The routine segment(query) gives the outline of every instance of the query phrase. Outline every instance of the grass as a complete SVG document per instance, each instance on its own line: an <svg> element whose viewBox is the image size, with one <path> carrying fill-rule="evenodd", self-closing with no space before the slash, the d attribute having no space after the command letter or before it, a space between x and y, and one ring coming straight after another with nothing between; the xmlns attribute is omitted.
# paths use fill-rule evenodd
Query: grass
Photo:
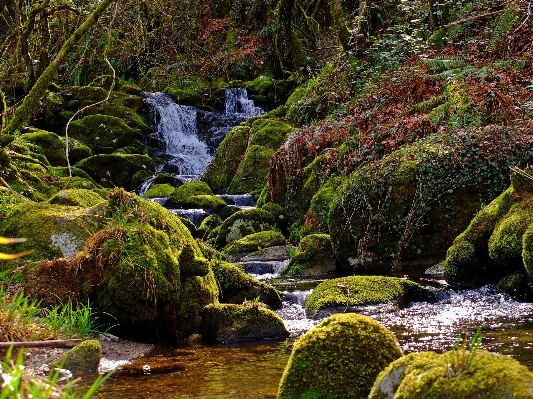
<svg viewBox="0 0 533 399"><path fill-rule="evenodd" d="M455 345L453 349L446 353L447 364L447 371L446 373L447 377L457 376L459 377L467 373L468 373L474 359L476 353L482 342L481 328L478 328L472 339L468 340L468 333L464 334L464 338L459 334Z"/></svg>

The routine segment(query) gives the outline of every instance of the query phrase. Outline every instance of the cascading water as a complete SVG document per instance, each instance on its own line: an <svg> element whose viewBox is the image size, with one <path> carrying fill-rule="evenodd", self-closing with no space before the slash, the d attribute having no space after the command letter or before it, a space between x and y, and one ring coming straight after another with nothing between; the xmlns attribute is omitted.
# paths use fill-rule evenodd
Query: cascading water
<svg viewBox="0 0 533 399"><path fill-rule="evenodd" d="M197 121L197 109L193 107L177 105L170 96L164 93L144 93L144 102L151 107L151 124L156 127L157 137L164 143L165 163L159 165L155 172L170 171L176 171L182 175L202 175L212 158L207 145L198 138Z"/></svg>

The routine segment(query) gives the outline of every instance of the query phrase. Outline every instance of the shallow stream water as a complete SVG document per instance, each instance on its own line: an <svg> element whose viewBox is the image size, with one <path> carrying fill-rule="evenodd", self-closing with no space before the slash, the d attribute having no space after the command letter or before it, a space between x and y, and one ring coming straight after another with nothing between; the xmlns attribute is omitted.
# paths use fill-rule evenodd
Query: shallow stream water
<svg viewBox="0 0 533 399"><path fill-rule="evenodd" d="M242 399L247 398L264 399L276 397L277 388L294 343L299 336L320 322L307 319L303 307L305 299L319 280L293 280L273 279L272 283L285 293L284 307L277 312L284 319L292 337L282 341L247 342L228 345L206 345L198 341L188 343L178 348L159 348L148 357L139 359L117 371L100 390L96 397L104 399L147 398L169 398ZM440 291L438 303L415 303L403 309L387 306L370 306L359 309L360 313L368 315L379 321L394 332L405 352L428 350L442 351L453 348L459 333L474 333L478 326L482 328L483 341L481 348L512 356L533 370L533 304L517 302L506 296L495 292L488 286L481 289L456 292L445 288ZM439 286L441 282L414 275L412 279L423 284Z"/></svg>

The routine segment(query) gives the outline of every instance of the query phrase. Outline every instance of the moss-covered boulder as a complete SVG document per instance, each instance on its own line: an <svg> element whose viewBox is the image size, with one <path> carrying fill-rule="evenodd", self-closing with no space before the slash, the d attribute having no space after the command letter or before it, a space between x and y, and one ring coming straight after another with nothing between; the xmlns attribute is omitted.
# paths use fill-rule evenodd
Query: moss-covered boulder
<svg viewBox="0 0 533 399"><path fill-rule="evenodd" d="M167 198L175 191L174 187L168 184L154 184L143 196L143 198L148 198L146 199L155 198Z"/></svg>
<svg viewBox="0 0 533 399"><path fill-rule="evenodd" d="M277 204L270 202L269 202L259 207L259 208L267 212L271 213L274 217L277 226L284 227L288 219L288 215L285 209L281 206Z"/></svg>
<svg viewBox="0 0 533 399"><path fill-rule="evenodd" d="M204 220L203 219L198 229L198 236L203 239L207 239L211 231L222 224L223 223L223 219L218 215L216 214L215 214L207 216Z"/></svg>
<svg viewBox="0 0 533 399"><path fill-rule="evenodd" d="M274 309L278 309L283 305L279 291L267 284L257 280L247 274L241 269L233 264L222 261L217 261L213 263L212 267L220 292L219 300L223 303L229 303L240 304L247 300L254 300L256 299Z"/></svg>
<svg viewBox="0 0 533 399"><path fill-rule="evenodd" d="M28 260L38 260L68 257L74 255L84 246L86 242L99 228L100 219L103 213L101 206L87 208L39 203L29 201L14 205L4 219L0 221L0 235L10 237L26 237L28 241L13 248L7 247L6 251L11 250L15 251L30 250L34 252L24 258Z"/></svg>
<svg viewBox="0 0 533 399"><path fill-rule="evenodd" d="M105 200L97 193L91 190L83 189L66 189L68 190L63 190L54 195L48 202L52 204L73 206L84 207L90 207L99 204Z"/></svg>
<svg viewBox="0 0 533 399"><path fill-rule="evenodd" d="M529 283L529 278L526 273L516 272L502 278L495 286L496 291L510 295L515 298L520 300L531 301L533 298L533 288Z"/></svg>
<svg viewBox="0 0 533 399"><path fill-rule="evenodd" d="M248 147L243 160L237 170L227 189L228 194L242 194L249 193L259 195L263 187L264 182L267 178L269 161L272 156L275 152L275 150L258 145L253 145Z"/></svg>
<svg viewBox="0 0 533 399"><path fill-rule="evenodd" d="M205 182L197 181L191 181L175 189L175 191L168 197L168 206L187 209L187 208L196 209L208 209L219 210L228 205L222 199L214 195L211 189Z"/></svg>
<svg viewBox="0 0 533 399"><path fill-rule="evenodd" d="M345 313L332 316L324 320L316 327L305 334L296 342L280 383L277 399L309 398L366 398L376 377L388 364L402 356L402 352L396 339L390 331L372 319L364 316L350 313Z"/></svg>
<svg viewBox="0 0 533 399"><path fill-rule="evenodd" d="M514 137L498 135L494 129L488 128L442 134L431 135L412 144L403 146L380 160L369 163L355 170L339 188L330 208L328 225L337 258L344 272L348 273L360 268L390 267L391 258L396 263L402 259L444 256L446 250L455 237L467 227L472 218L482 207L482 203L488 203L498 196L509 184L507 171L510 165L531 162L528 142L531 137L521 135ZM491 151L480 150L490 147ZM500 247L495 253L502 251Z"/></svg>
<svg viewBox="0 0 533 399"><path fill-rule="evenodd" d="M360 306L391 303L397 305L405 305L413 301L427 300L430 296L429 292L416 283L411 281L394 277L376 276L350 276L347 277L332 279L319 284L307 298L305 307L308 314L313 317L335 313L345 312L347 308L355 310Z"/></svg>
<svg viewBox="0 0 533 399"><path fill-rule="evenodd" d="M224 222L220 227L216 239L216 243L217 247L222 248L233 241L254 233L270 230L275 223L273 216L269 213L258 209L246 209L235 213L224 221Z"/></svg>
<svg viewBox="0 0 533 399"><path fill-rule="evenodd" d="M73 372L96 371L98 370L100 359L102 355L102 348L99 342L95 340L87 340L80 343L80 344L66 352L57 363L64 368Z"/></svg>
<svg viewBox="0 0 533 399"><path fill-rule="evenodd" d="M528 240L530 227L533 222L533 182L518 174L512 173L511 178L511 187L505 191L488 205L478 212L469 225L461 234L456 237L448 251L443 266L444 276L450 283L461 286L477 286L489 283L494 283L505 276L515 272L523 273L527 271L530 251L528 247Z"/></svg>
<svg viewBox="0 0 533 399"><path fill-rule="evenodd" d="M244 156L246 150L250 132L250 127L241 125L232 129L225 137L218 147L214 158L206 170L201 180L205 182L217 192L221 193L225 191L234 177L237 170Z"/></svg>
<svg viewBox="0 0 533 399"><path fill-rule="evenodd" d="M121 187L127 190L131 190L136 187L133 182L134 175L139 172L145 172L151 176L155 171L155 166L153 160L149 157L145 155L129 154L102 154L89 157L77 163L76 166L89 174L91 178L104 187L112 188L115 187Z"/></svg>
<svg viewBox="0 0 533 399"><path fill-rule="evenodd" d="M296 251L290 260L288 267L282 271L282 274L294 276L314 276L336 273L336 263L330 236L326 234L313 234L305 237L301 240Z"/></svg>
<svg viewBox="0 0 533 399"><path fill-rule="evenodd" d="M242 258L247 255L269 247L282 246L286 245L286 238L280 233L272 230L268 230L248 235L240 239L232 241L232 242L222 249L223 254L230 259L234 260Z"/></svg>
<svg viewBox="0 0 533 399"><path fill-rule="evenodd" d="M479 350L473 356L467 351L460 353L453 351L442 354L438 354L430 352L412 353L393 362L378 375L368 399L416 399L420 398L435 399L445 398L468 399L476 397L498 398L533 398L533 374L525 367L510 357ZM462 357L471 358L471 362L467 367Z"/></svg>
<svg viewBox="0 0 533 399"><path fill-rule="evenodd" d="M108 154L120 148L126 147L137 140L142 141L142 132L131 128L120 118L108 115L97 114L87 116L79 120L73 121L69 127L69 135L87 145L97 154Z"/></svg>
<svg viewBox="0 0 533 399"><path fill-rule="evenodd" d="M21 135L20 139L37 145L42 148L44 154L52 166L66 166L67 162L66 163L65 146L63 140L55 133L37 130Z"/></svg>
<svg viewBox="0 0 533 399"><path fill-rule="evenodd" d="M209 305L204 308L202 315L202 322L200 330L203 339L208 342L229 343L238 341L280 338L286 338L290 335L286 329L282 319L272 311L266 308L259 303L253 302L241 305L233 304L227 304Z"/></svg>

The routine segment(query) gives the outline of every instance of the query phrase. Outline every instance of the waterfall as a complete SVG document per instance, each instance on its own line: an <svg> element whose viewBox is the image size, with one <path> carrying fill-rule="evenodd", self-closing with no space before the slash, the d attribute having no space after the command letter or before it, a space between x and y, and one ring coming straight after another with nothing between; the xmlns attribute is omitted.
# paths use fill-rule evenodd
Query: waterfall
<svg viewBox="0 0 533 399"><path fill-rule="evenodd" d="M205 170L207 166L212 159L207 145L198 138L197 121L197 109L193 107L177 105L170 96L164 93L144 93L144 102L150 106L152 111L151 122L152 126L156 126L156 132L157 136L165 145L165 163L158 166L157 172L161 172L167 170L175 170L182 175L201 175Z"/></svg>
<svg viewBox="0 0 533 399"><path fill-rule="evenodd" d="M240 88L234 88L230 89L225 89L225 114L233 114L242 115L243 118L247 119L254 116L260 116L265 112L260 108L255 106L253 100L248 99L248 95L246 89Z"/></svg>

